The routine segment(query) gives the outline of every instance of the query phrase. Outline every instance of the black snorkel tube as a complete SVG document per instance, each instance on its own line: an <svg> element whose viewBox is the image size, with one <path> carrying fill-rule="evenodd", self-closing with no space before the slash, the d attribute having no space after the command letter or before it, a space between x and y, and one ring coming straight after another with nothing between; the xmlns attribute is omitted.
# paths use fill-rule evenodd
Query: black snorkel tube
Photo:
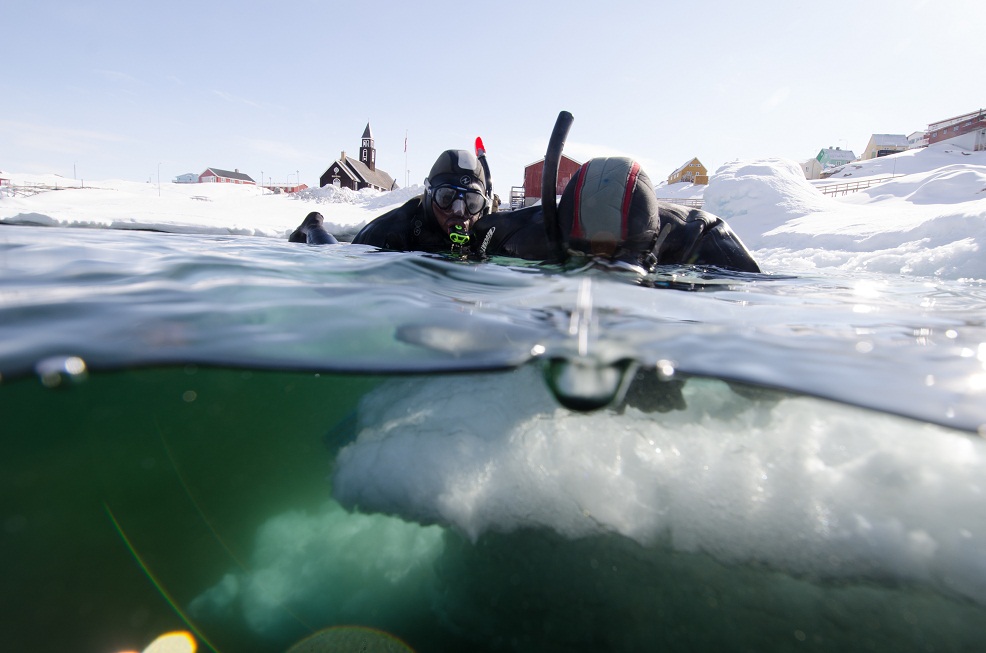
<svg viewBox="0 0 986 653"><path fill-rule="evenodd" d="M562 241L561 230L558 218L556 185L560 159L569 130L574 120L572 114L566 111L561 111L558 116L548 144L545 156L542 183L542 205L546 235L549 243L554 249L559 262L566 258L566 252Z"/></svg>

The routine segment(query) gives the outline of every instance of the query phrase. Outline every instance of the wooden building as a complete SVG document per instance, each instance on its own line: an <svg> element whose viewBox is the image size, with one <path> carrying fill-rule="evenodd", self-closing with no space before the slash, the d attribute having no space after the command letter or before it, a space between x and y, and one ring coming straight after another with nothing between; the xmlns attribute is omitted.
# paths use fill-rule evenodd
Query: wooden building
<svg viewBox="0 0 986 653"><path fill-rule="evenodd" d="M526 166L524 170L523 206L529 206L535 204L542 199L542 190L545 160L543 158ZM582 163L562 154L559 161L558 172L556 178L556 194L561 196L568 183L578 170ZM520 196L512 193L511 208L515 208L513 198Z"/></svg>
<svg viewBox="0 0 986 653"><path fill-rule="evenodd" d="M822 164L815 158L811 158L801 164L801 168L804 174L806 179L810 180L819 179L822 172Z"/></svg>
<svg viewBox="0 0 986 653"><path fill-rule="evenodd" d="M821 149L815 158L821 164L823 171L828 168L833 168L845 165L858 159L852 150L843 150L838 147L831 147Z"/></svg>
<svg viewBox="0 0 986 653"><path fill-rule="evenodd" d="M276 194L287 193L292 193L299 192L308 188L307 184L299 183L271 183L263 185L263 188L270 190Z"/></svg>
<svg viewBox="0 0 986 653"><path fill-rule="evenodd" d="M387 173L376 168L376 152L369 122L366 127L362 136L358 159L347 156L345 151L341 152L340 157L330 165L320 178L319 182L320 188L331 185L341 188L348 188L354 190L360 190L364 188L371 188L381 191L390 191L399 188L395 180Z"/></svg>
<svg viewBox="0 0 986 653"><path fill-rule="evenodd" d="M909 145L908 137L902 134L872 134L863 153L862 159L867 160L889 155L907 150Z"/></svg>
<svg viewBox="0 0 986 653"><path fill-rule="evenodd" d="M229 171L215 168L209 168L198 177L199 183L224 183L247 184L255 185L257 183L250 177L242 173L237 169L233 171Z"/></svg>
<svg viewBox="0 0 986 653"><path fill-rule="evenodd" d="M923 131L916 131L907 136L908 144L908 149L914 149L928 146L928 133L922 130Z"/></svg>
<svg viewBox="0 0 986 653"><path fill-rule="evenodd" d="M974 151L986 150L986 110L980 109L977 111L929 124L928 131L928 145L947 141L955 146Z"/></svg>
<svg viewBox="0 0 986 653"><path fill-rule="evenodd" d="M705 185L709 183L708 171L705 167L697 158L693 158L678 168L668 177L667 181L668 185L681 182Z"/></svg>

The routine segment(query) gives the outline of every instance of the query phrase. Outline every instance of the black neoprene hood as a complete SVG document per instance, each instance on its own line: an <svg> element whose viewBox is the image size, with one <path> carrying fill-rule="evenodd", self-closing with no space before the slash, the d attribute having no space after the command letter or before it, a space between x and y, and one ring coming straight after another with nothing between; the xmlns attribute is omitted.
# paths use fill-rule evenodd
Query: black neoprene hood
<svg viewBox="0 0 986 653"><path fill-rule="evenodd" d="M652 242L655 226L659 224L659 207L651 180L636 161L625 157L593 158L580 167L563 192L558 210L563 244L568 248L589 254L613 256L619 248L628 246L641 252Z"/></svg>
<svg viewBox="0 0 986 653"><path fill-rule="evenodd" d="M484 171L477 157L472 153L466 150L447 150L438 157L429 174L427 182L430 187L446 184L469 188L475 188L485 193Z"/></svg>

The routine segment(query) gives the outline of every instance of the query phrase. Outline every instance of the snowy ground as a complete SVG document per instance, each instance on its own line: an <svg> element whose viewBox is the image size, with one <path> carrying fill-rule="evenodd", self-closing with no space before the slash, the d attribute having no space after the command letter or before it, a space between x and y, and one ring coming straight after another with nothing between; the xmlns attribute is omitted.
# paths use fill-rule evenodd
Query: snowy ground
<svg viewBox="0 0 986 653"><path fill-rule="evenodd" d="M718 169L705 187L688 184L660 185L656 192L661 198L704 199L704 209L725 218L755 254L767 272L802 272L823 268L957 279L986 279L986 258L981 253L986 245L986 152L971 152L939 145L850 164L826 180L806 181L797 162L781 159L729 162ZM354 233L369 220L422 191L418 185L390 193L313 188L294 195L276 194L251 186L203 184L145 183L115 180L81 182L53 175L35 176L0 172L16 186L43 185L60 189L29 195L6 188L0 191L0 223L143 229L190 233L238 234L285 238L311 210L321 212L330 231L343 236ZM817 186L894 175L893 179L860 191L836 197L822 194Z"/></svg>

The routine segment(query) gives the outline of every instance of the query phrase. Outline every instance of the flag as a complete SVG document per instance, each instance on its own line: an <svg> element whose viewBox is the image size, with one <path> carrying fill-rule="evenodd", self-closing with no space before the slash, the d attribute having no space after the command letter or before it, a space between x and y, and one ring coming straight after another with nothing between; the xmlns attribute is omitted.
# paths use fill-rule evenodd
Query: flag
<svg viewBox="0 0 986 653"><path fill-rule="evenodd" d="M406 133L404 144L404 151L406 154L407 150L407 135Z"/></svg>

